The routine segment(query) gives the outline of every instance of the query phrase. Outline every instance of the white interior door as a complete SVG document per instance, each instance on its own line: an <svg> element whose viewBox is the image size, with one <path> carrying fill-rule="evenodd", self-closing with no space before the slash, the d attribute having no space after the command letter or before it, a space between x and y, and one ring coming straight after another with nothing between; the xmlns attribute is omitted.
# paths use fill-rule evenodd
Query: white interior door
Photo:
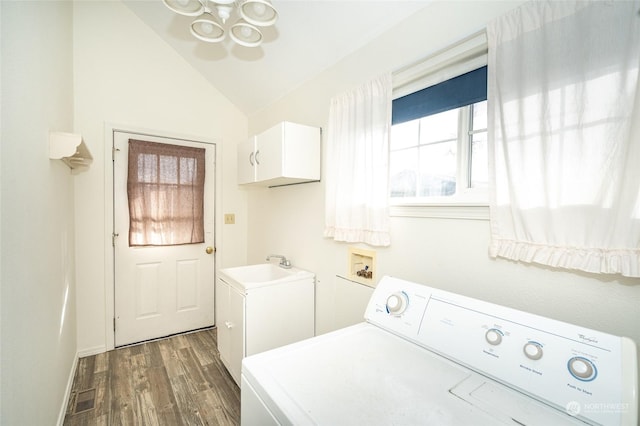
<svg viewBox="0 0 640 426"><path fill-rule="evenodd" d="M114 149L114 277L115 347L214 325L214 291L215 251L214 240L215 160L215 145L211 144L116 131L113 139ZM158 247L129 247L128 237L129 227L129 213L127 196L128 148L129 139L206 148L204 198L204 221L205 243Z"/></svg>

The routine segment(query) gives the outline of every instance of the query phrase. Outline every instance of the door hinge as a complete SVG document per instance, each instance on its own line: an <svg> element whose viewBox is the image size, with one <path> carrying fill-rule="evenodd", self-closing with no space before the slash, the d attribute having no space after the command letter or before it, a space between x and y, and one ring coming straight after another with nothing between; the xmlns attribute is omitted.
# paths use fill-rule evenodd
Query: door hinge
<svg viewBox="0 0 640 426"><path fill-rule="evenodd" d="M115 156L116 152L118 152L121 150L119 149L114 146L112 148L112 161L115 161Z"/></svg>
<svg viewBox="0 0 640 426"><path fill-rule="evenodd" d="M116 238L120 235L119 234L114 232L113 234L112 232L112 247L115 247L115 242Z"/></svg>
<svg viewBox="0 0 640 426"><path fill-rule="evenodd" d="M114 316L113 321L113 330L115 333L116 329L116 319Z"/></svg>

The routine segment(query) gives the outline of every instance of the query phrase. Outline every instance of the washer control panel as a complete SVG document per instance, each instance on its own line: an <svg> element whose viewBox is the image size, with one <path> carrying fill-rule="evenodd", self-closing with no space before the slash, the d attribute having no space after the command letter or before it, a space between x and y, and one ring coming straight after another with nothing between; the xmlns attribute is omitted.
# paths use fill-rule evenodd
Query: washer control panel
<svg viewBox="0 0 640 426"><path fill-rule="evenodd" d="M406 310L408 306L409 302L409 297L405 291L400 291L392 294L387 298L386 303L386 309L387 313L395 316L399 316L403 314Z"/></svg>
<svg viewBox="0 0 640 426"><path fill-rule="evenodd" d="M368 321L411 340L417 339L419 327L430 293L426 287L417 285L412 286L405 282L389 277L384 277L378 284L369 302L365 316Z"/></svg>
<svg viewBox="0 0 640 426"><path fill-rule="evenodd" d="M595 379L597 374L597 369L593 361L587 358L580 356L576 356L571 358L567 364L567 367L572 376L581 381L591 381Z"/></svg>
<svg viewBox="0 0 640 426"><path fill-rule="evenodd" d="M485 334L485 338L487 342L488 343L495 346L499 345L502 341L503 336L504 336L503 332L499 329L498 329L493 328L488 330Z"/></svg>
<svg viewBox="0 0 640 426"><path fill-rule="evenodd" d="M555 407L559 410L589 423L602 424L637 424L637 359L635 342L627 338L619 337L501 306L390 277L384 277L378 284L365 313L366 320L443 356Z"/></svg>
<svg viewBox="0 0 640 426"><path fill-rule="evenodd" d="M538 342L530 341L524 345L523 350L524 355L528 358L532 360L538 360L542 358L543 354L542 344Z"/></svg>

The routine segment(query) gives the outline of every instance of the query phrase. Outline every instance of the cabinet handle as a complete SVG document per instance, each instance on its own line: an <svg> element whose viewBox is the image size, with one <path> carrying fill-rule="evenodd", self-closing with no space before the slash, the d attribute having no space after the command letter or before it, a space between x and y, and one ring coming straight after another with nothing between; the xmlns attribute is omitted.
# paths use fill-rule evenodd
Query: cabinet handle
<svg viewBox="0 0 640 426"><path fill-rule="evenodd" d="M234 325L230 322L229 321L225 321L225 326L229 329L231 329L233 326Z"/></svg>
<svg viewBox="0 0 640 426"><path fill-rule="evenodd" d="M254 152L251 152L250 156L249 157L249 161L252 166L256 165L254 163Z"/></svg>
<svg viewBox="0 0 640 426"><path fill-rule="evenodd" d="M256 164L260 165L259 159L258 156L260 151L258 149L255 154L255 158Z"/></svg>

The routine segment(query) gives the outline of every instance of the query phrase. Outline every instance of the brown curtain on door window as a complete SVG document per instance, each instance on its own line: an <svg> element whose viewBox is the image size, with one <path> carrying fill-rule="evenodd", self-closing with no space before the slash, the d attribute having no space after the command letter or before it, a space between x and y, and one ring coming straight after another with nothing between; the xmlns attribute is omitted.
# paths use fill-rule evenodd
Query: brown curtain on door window
<svg viewBox="0 0 640 426"><path fill-rule="evenodd" d="M200 243L204 242L204 209L205 149L150 142L130 139L129 144L127 189L130 220L129 246L162 246Z"/></svg>

